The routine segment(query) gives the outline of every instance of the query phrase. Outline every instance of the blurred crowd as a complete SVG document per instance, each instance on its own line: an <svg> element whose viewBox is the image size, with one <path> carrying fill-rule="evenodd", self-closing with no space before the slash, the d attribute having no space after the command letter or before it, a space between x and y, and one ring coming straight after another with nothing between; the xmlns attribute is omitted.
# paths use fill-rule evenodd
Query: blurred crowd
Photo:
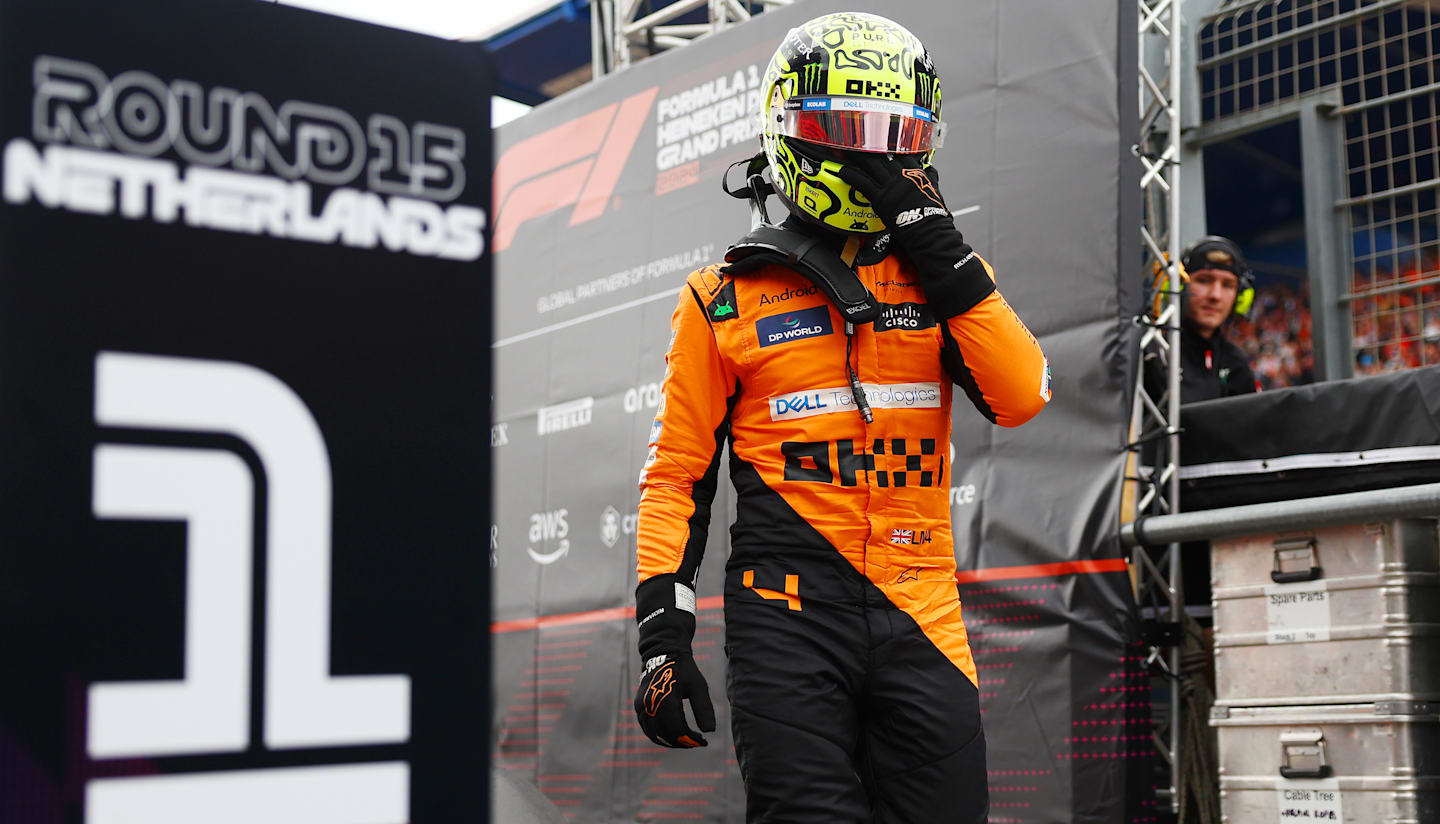
<svg viewBox="0 0 1440 824"><path fill-rule="evenodd" d="M1357 300L1352 304L1353 334L1352 342L1356 358L1355 374L1365 375L1440 364L1440 285L1431 283L1412 288L1388 292ZM1378 275L1373 282L1365 282L1357 271L1351 292L1393 285L1420 278L1419 271L1411 271L1397 279Z"/></svg>
<svg viewBox="0 0 1440 824"><path fill-rule="evenodd" d="M1356 376L1382 373L1440 364L1440 284L1428 284L1356 300L1352 304L1353 346ZM1246 353L1263 390L1308 383L1315 381L1311 314L1308 297L1308 284L1299 280L1292 285L1280 281L1257 286L1255 303L1250 319L1237 318L1227 327L1226 336ZM1358 272L1351 292L1400 282L1378 278L1375 282L1363 283Z"/></svg>
<svg viewBox="0 0 1440 824"><path fill-rule="evenodd" d="M1235 318L1225 332L1227 338L1241 348L1249 360L1262 389L1270 389L1314 382L1314 361L1312 337L1312 322L1308 298L1308 285L1300 280L1295 288L1280 281L1258 285L1253 309L1249 318Z"/></svg>

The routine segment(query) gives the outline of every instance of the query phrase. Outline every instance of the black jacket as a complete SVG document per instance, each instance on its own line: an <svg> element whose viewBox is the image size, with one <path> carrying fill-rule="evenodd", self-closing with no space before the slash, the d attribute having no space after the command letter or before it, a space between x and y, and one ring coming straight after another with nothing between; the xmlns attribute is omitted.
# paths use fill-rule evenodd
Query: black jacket
<svg viewBox="0 0 1440 824"><path fill-rule="evenodd" d="M1256 380L1244 353L1234 344L1224 338L1223 331L1217 331L1211 339L1204 338L1187 323L1181 323L1181 401L1184 404L1256 392ZM1166 373L1158 360L1152 359L1145 362L1145 383L1147 391L1157 403L1165 389Z"/></svg>

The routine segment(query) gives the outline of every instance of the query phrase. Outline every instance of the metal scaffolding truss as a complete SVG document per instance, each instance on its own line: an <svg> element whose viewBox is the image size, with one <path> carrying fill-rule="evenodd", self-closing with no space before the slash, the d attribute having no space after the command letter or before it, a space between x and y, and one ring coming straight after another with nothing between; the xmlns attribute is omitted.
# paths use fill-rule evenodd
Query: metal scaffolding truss
<svg viewBox="0 0 1440 824"><path fill-rule="evenodd" d="M597 77L627 68L634 61L662 51L687 45L696 39L749 19L755 12L768 8L790 5L793 0L679 0L652 11L662 0L592 0L591 29L593 77ZM707 10L707 22L676 22L680 19L702 8Z"/></svg>
<svg viewBox="0 0 1440 824"><path fill-rule="evenodd" d="M1182 25L1181 0L1139 0L1139 135L1133 150L1141 162L1143 269L1150 282L1150 299L1136 322L1143 329L1130 430L1132 456L1126 465L1133 520L1143 529L1143 517L1179 512L1179 445L1181 289L1186 276L1180 263L1181 53ZM1132 559L1137 601L1146 631L1149 663L1167 675L1170 701L1156 721L1155 748L1168 767L1170 785L1158 788L1159 800L1178 813L1183 775L1179 633L1185 619L1179 544L1170 544L1157 556L1143 546L1135 548Z"/></svg>

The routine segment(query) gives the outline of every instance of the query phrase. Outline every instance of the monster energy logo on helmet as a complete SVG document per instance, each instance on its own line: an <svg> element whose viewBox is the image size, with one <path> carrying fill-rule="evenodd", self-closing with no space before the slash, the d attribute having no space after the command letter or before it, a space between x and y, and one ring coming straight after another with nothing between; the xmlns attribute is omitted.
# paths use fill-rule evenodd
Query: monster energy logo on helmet
<svg viewBox="0 0 1440 824"><path fill-rule="evenodd" d="M800 156L809 141L836 148L923 153L923 164L928 166L933 153L940 129L928 116L918 129L901 114L891 114L890 131L924 135L923 139L904 144L849 144L837 142L835 135L849 133L847 125L863 126L868 135L877 128L873 120L838 122L845 112L866 111L887 112L876 104L911 104L938 116L940 89L933 63L921 41L901 25L883 17L866 13L840 12L817 17L793 29L782 40L767 69L761 141L782 203L801 219L842 232L878 234L887 228L862 196L838 176L843 163L831 153L813 152L805 163ZM806 97L812 105L801 105L796 97ZM844 97L822 98L833 90Z"/></svg>
<svg viewBox="0 0 1440 824"><path fill-rule="evenodd" d="M801 94L823 94L826 90L822 84L822 80L824 72L823 57L821 59L807 63L803 65L803 80L801 87Z"/></svg>
<svg viewBox="0 0 1440 824"><path fill-rule="evenodd" d="M917 83L915 104L928 109L938 109L934 104L934 91L937 82L933 74L926 72L917 65L916 76Z"/></svg>

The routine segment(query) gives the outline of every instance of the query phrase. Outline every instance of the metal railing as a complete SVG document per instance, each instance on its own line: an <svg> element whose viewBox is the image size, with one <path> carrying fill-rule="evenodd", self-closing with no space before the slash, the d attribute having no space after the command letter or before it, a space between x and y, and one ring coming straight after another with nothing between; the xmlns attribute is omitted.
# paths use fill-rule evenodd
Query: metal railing
<svg viewBox="0 0 1440 824"><path fill-rule="evenodd" d="M758 10L789 5L793 0L679 0L652 11L652 7L659 5L659 0L594 0L591 13L592 77L596 78L624 69L637 59L668 49L686 46L698 38L748 20ZM706 8L706 21L682 23L677 20L701 9Z"/></svg>
<svg viewBox="0 0 1440 824"><path fill-rule="evenodd" d="M1440 483L1435 483L1231 507L1142 518L1121 528L1121 542L1128 547L1200 540L1212 540L1272 532L1282 532L1412 517L1440 516Z"/></svg>

